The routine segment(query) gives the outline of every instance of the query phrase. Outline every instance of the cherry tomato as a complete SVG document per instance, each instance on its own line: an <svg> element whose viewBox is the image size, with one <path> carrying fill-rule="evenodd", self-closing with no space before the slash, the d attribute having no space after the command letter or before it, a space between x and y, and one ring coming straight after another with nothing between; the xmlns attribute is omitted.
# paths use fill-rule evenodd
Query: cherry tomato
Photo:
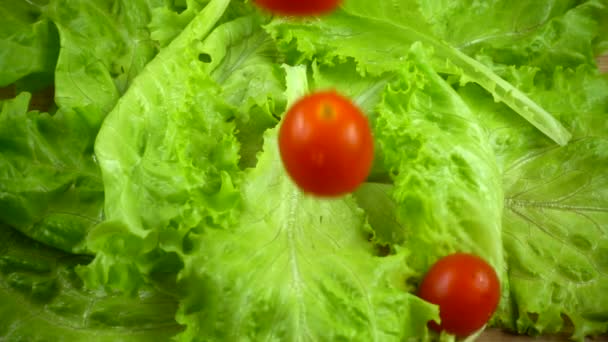
<svg viewBox="0 0 608 342"><path fill-rule="evenodd" d="M424 278L419 289L419 295L422 299L439 306L441 325L429 321L429 327L437 331L443 330L460 337L464 337L470 335L484 326L495 311L498 305L500 297L500 284L496 272L488 263L479 257L463 253L456 253L443 258L433 265Z"/></svg>
<svg viewBox="0 0 608 342"><path fill-rule="evenodd" d="M302 16L319 15L329 13L338 7L341 1L339 0L255 0L254 3L263 8L271 12L282 15Z"/></svg>
<svg viewBox="0 0 608 342"><path fill-rule="evenodd" d="M373 162L373 139L367 118L350 100L333 91L316 92L302 98L289 109L284 118L279 133L279 145L281 158L288 174L303 191L319 196L332 197L354 191L368 176Z"/></svg>

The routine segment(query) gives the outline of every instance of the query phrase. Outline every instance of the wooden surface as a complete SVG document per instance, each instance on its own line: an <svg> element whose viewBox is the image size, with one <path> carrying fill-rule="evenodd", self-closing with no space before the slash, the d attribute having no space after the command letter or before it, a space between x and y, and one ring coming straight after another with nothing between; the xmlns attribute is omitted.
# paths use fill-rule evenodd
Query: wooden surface
<svg viewBox="0 0 608 342"><path fill-rule="evenodd" d="M602 72L607 73L608 71L608 55L604 55L604 56L598 58L598 66L599 68Z"/></svg>

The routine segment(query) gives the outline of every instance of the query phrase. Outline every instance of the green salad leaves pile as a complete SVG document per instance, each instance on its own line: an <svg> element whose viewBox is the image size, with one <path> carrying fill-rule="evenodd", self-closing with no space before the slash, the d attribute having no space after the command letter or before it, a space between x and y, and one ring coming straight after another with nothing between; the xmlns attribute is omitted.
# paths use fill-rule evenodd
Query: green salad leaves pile
<svg viewBox="0 0 608 342"><path fill-rule="evenodd" d="M56 340L61 341L352 341L452 340L453 336L428 331L426 322L439 319L438 308L414 295L422 276L437 259L455 251L472 252L489 261L500 276L503 299L489 325L524 334L564 333L577 340L608 332L608 77L598 71L594 57L608 50L608 4L604 1L491 1L345 0L337 12L318 18L273 17L244 0L21 0L0 2L0 190L0 339L10 341ZM318 199L302 193L284 172L277 147L277 128L284 111L301 96L317 89L336 89L350 98L368 114L376 142L376 158L370 178L355 193L338 199ZM41 109L35 100L52 89L55 101Z"/></svg>

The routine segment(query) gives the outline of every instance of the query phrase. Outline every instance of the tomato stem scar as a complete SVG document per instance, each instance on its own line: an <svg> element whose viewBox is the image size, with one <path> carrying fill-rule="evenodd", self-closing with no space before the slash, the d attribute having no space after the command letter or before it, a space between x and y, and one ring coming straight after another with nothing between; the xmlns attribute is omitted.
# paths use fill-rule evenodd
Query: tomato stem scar
<svg viewBox="0 0 608 342"><path fill-rule="evenodd" d="M322 118L327 120L332 119L334 118L336 114L334 110L331 105L325 102L321 104L321 109L320 113Z"/></svg>

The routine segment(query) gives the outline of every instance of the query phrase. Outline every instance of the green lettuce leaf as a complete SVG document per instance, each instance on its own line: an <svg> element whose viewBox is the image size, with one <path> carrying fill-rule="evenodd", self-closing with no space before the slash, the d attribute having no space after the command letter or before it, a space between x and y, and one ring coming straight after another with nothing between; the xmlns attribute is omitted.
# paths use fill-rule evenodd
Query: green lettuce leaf
<svg viewBox="0 0 608 342"><path fill-rule="evenodd" d="M157 265L167 262L172 265L182 252L182 245L190 230L205 225L223 225L226 220L231 220L240 195L232 187L236 178L238 155L238 144L234 136L234 123L229 121L231 111L217 95L219 88L205 71L207 64L199 60L201 39L207 36L226 8L228 1L218 0L210 3L188 27L145 68L105 121L97 137L95 149L102 172L106 199L105 208L106 222L96 227L88 238L88 245L97 255L94 262L79 271L88 286L102 286L132 292L148 281L143 277ZM172 273L180 271L178 262Z"/></svg>
<svg viewBox="0 0 608 342"><path fill-rule="evenodd" d="M472 252L483 257L494 266L503 283L503 290L508 289L501 239L501 223L503 195L499 171L485 130L459 96L428 64L429 57L420 44L415 44L408 56L408 65L401 74L399 82L392 83L384 94L377 121L376 138L384 150L384 162L394 182L393 197L396 203L396 220L402 228L398 230L390 230L374 236L380 244L404 245L413 254L409 265L420 272L425 272L440 257L456 251Z"/></svg>
<svg viewBox="0 0 608 342"><path fill-rule="evenodd" d="M147 63L157 52L148 32L144 28L150 20L150 10L147 0L104 0L95 2L79 0L52 0L45 9L45 15L49 17L59 29L61 48L55 74L55 100L59 108L72 109L87 119L92 127L97 130L106 114L113 108L119 98Z"/></svg>
<svg viewBox="0 0 608 342"><path fill-rule="evenodd" d="M168 284L174 283L187 254L191 252L191 236L203 230L230 226L238 217L240 198L238 186L240 180L239 153L249 156L251 164L257 148L251 146L266 128L276 124L274 109L284 109L283 71L276 64L272 50L273 46L260 24L263 17L253 15L216 25L222 18L229 4L227 0L216 0L210 2L182 33L145 68L105 121L98 135L95 147L96 155L102 169L106 201L105 209L106 221L93 230L88 238L88 246L97 254L95 260L80 272L89 286L102 286L133 292L142 284L156 280ZM238 139L242 139L249 147L241 151ZM241 133L239 127L250 130Z"/></svg>
<svg viewBox="0 0 608 342"><path fill-rule="evenodd" d="M351 57L357 61L360 72L374 75L402 68L404 57L413 43L422 42L425 47L434 50L433 63L437 70L459 75L463 82L472 81L482 86L498 101L502 101L557 143L563 145L570 139L570 135L557 120L522 92L496 74L491 69L435 36L416 21L410 22L404 21L396 15L401 11L405 11L411 6L406 2L393 2L389 10L377 10L375 3L352 0L344 9L322 20L315 19L299 21L292 21L288 19L275 19L267 28L294 62L300 62L315 57L329 64Z"/></svg>
<svg viewBox="0 0 608 342"><path fill-rule="evenodd" d="M608 110L608 78L600 74L596 66L583 64L573 68L557 67L550 73L545 73L535 67L496 66L505 77L509 79L532 98L553 113L575 137L596 136L606 136L608 132L608 124L604 118Z"/></svg>
<svg viewBox="0 0 608 342"><path fill-rule="evenodd" d="M212 32L201 48L199 59L208 64L206 70L217 84L221 86L218 96L222 98L232 109L240 145L240 157L239 164L242 168L255 166L257 152L261 150L263 142L263 132L267 129L276 125L278 121L278 114L284 112L286 105L286 99L284 95L285 83L285 73L279 62L281 58L275 44L269 35L259 27L267 20L259 15L250 15L225 22ZM223 16L231 17L229 6ZM233 8L236 2L231 2Z"/></svg>
<svg viewBox="0 0 608 342"><path fill-rule="evenodd" d="M0 168L2 175L0 182L0 223L8 224L37 240L66 251L86 252L84 240L89 229L101 221L103 213L103 188L100 174L93 155L93 143L102 120L131 82L155 52L146 31L141 29L149 19L147 4L144 0L91 2L78 0L54 0L42 8L42 15L52 21L59 31L61 47L55 72L55 99L59 108L55 114L28 112L29 95L23 94L4 104L0 118Z"/></svg>
<svg viewBox="0 0 608 342"><path fill-rule="evenodd" d="M196 15L210 0L186 0L184 1L166 1L160 6L153 8L152 13L152 18L148 26L150 33L151 39L159 43L160 47L165 47L193 20Z"/></svg>
<svg viewBox="0 0 608 342"><path fill-rule="evenodd" d="M362 210L358 208L352 197L334 200L321 200L303 194L287 176L280 161L275 129L267 132L263 151L255 168L247 171L242 184L243 208L237 225L229 229L210 229L201 233L196 257L189 259L182 275L183 283L189 294L182 303L178 317L188 328L181 336L183 340L220 341L247 338L253 340L267 339L278 340L337 340L396 341L411 339L424 340L429 337L425 322L437 318L437 308L407 292L406 280L413 272L407 265L407 254L404 250L387 257L377 256L367 237L368 230Z"/></svg>
<svg viewBox="0 0 608 342"><path fill-rule="evenodd" d="M560 118L572 133L575 139L587 137L608 137L608 128L605 117L608 112L608 79L599 73L595 67L581 65L575 69L557 68L553 74L548 76L537 75L537 68L520 68L510 67L501 71L516 84ZM526 154L545 149L553 145L551 141L536 134L525 121L521 119L506 106L498 104L484 96L483 90L475 86L468 85L458 90L459 94L488 131L490 142L496 154L498 163L501 170L505 170L509 165Z"/></svg>
<svg viewBox="0 0 608 342"><path fill-rule="evenodd" d="M539 2L521 2L515 6L523 7L518 11L508 11L501 10L500 6L485 7L477 13L474 19L489 18L506 26L514 25L509 29L498 32L486 32L484 36L472 37L461 42L463 49L469 53L490 56L496 64L536 67L550 74L558 66L565 68L575 68L582 64L595 65L596 47L605 36L601 36L608 18L608 6L604 1L598 0L582 1L574 7L571 1ZM501 1L502 7L513 6L513 2ZM478 23L474 27L480 28L485 26ZM446 28L446 31L454 32L458 30ZM508 12L513 16L500 14ZM499 15L490 12L495 10Z"/></svg>
<svg viewBox="0 0 608 342"><path fill-rule="evenodd" d="M152 12L152 19L148 26L151 33L151 38L163 48L167 46L173 39L179 35L196 16L211 0L171 0L163 2L162 6L155 3ZM218 20L217 24L221 24L246 16L253 15L254 9L251 2L238 0L231 2L225 11L223 17Z"/></svg>
<svg viewBox="0 0 608 342"><path fill-rule="evenodd" d="M608 291L608 191L608 140L604 138L581 138L564 147L556 148L547 148L538 153L525 155L507 169L504 176L505 196L505 214L503 218L503 238L509 266L510 295L513 308L510 317L502 317L511 328L519 332L531 334L552 333L563 331L571 332L576 340L583 340L585 336L608 332L608 302L604 294Z"/></svg>
<svg viewBox="0 0 608 342"><path fill-rule="evenodd" d="M480 254L496 268L502 281L502 303L490 324L524 334L569 333L577 340L607 331L607 263L608 77L598 74L593 57L608 46L608 7L603 0L541 2L410 0L379 2L348 0L331 16L301 19L272 17L256 8L252 1L208 0L41 0L0 4L7 25L0 28L0 85L12 84L10 90L35 92L54 81L55 105L37 112L28 92L0 102L0 303L0 340L205 340L453 340L454 336L430 334L426 322L438 318L437 308L413 295L424 272L440 257L455 250ZM371 122L376 142L376 158L370 179L351 196L324 201L302 194L285 174L279 158L276 134L281 115L300 96L310 90L335 88L361 106Z"/></svg>
<svg viewBox="0 0 608 342"><path fill-rule="evenodd" d="M592 63L595 47L605 36L601 35L608 11L605 1L595 0L574 2L567 0L560 0L548 2L515 2L504 0L492 0L481 2L459 1L447 3L440 1L419 1L420 11L433 33L461 49L471 56L480 53L491 56L495 61L502 64L535 66L543 68L553 68L557 65L575 67L580 64Z"/></svg>
<svg viewBox="0 0 608 342"><path fill-rule="evenodd" d="M87 123L72 112L59 112L53 116L35 111L27 111L31 97L29 93L22 93L14 99L0 103L0 222L10 225L36 240L66 251L84 252L86 248L84 242L88 229L103 220L103 188L98 168L87 142L93 133Z"/></svg>
<svg viewBox="0 0 608 342"><path fill-rule="evenodd" d="M90 256L70 254L50 248L26 237L6 226L0 226L0 317L0 339L10 341L134 341L167 340L180 331L182 327L173 320L178 305L174 298L149 289L141 290L136 298L87 290L80 279L74 271L75 266L89 262Z"/></svg>
<svg viewBox="0 0 608 342"><path fill-rule="evenodd" d="M607 216L606 203L606 141L608 132L604 119L608 110L608 81L595 70L580 65L577 69L556 69L552 79L540 83L541 77L519 77L521 87L534 92L534 96L554 109L572 129L575 139L567 146L559 148L532 129L508 108L481 96L483 90L470 85L460 89L459 93L488 129L488 136L503 174L503 184L505 191L505 204L502 232L510 286L507 305L503 305L496 317L496 324L520 333L537 334L564 332L571 334L574 339L583 340L585 336L606 333L606 304L603 300L608 282L605 270ZM515 75L522 76L525 70L509 70Z"/></svg>
<svg viewBox="0 0 608 342"><path fill-rule="evenodd" d="M3 19L3 24L0 28L0 87L9 85L17 81L22 80L20 87L32 91L42 86L48 85L52 82L53 74L59 50L57 30L50 20L42 15L42 8L30 2L24 1L3 1L0 5L0 15Z"/></svg>

